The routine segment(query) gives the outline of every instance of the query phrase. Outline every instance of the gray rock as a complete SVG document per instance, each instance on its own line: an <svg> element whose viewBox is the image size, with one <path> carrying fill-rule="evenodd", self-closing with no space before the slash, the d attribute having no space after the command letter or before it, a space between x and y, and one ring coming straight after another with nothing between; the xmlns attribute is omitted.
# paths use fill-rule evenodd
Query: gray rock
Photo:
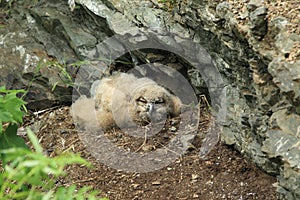
<svg viewBox="0 0 300 200"><path fill-rule="evenodd" d="M173 10L168 10L156 1L125 1L75 0L80 7L71 12L66 2L42 2L36 8L30 0L27 9L20 9L14 18L21 27L14 26L14 22L8 21L6 29L0 29L0 83L10 88L25 88L30 84L30 89L26 97L33 109L48 107L52 105L71 102L71 85L76 90L73 101L80 95L89 96L90 87L94 81L108 74L116 68L116 58L129 50L139 46L172 49L174 54L186 56L179 60L180 68L191 82L197 94L210 97L212 106L217 111L225 105L225 112L220 112L222 116L219 122L223 127L220 139L225 143L233 146L267 172L277 176L279 181L278 188L282 199L299 199L300 176L299 171L300 162L299 155L300 75L300 59L291 62L287 59L292 52L295 45L300 41L299 36L286 31L287 20L282 17L278 17L268 22L266 18L267 12L259 0L250 0L243 18L232 13L230 4L225 2L217 4L213 1L181 1L175 4ZM150 59L144 50L138 49L128 54L133 61L128 68L138 65L140 61L146 63L165 59ZM267 32L274 41L270 49L263 39ZM249 24L240 25L235 16L245 19L247 13L249 18ZM70 77L76 76L76 83L67 83ZM77 67L71 67L70 63L77 62ZM137 72L147 74L148 70L141 70ZM196 49L195 44L202 46ZM225 101L218 101L221 97ZM197 70L194 66L200 66Z"/></svg>
<svg viewBox="0 0 300 200"><path fill-rule="evenodd" d="M249 19L250 25L249 27L251 32L256 38L261 39L267 34L268 28L268 22L266 18L267 14L267 10L264 6L258 7L256 9L256 5L248 3Z"/></svg>
<svg viewBox="0 0 300 200"><path fill-rule="evenodd" d="M228 17L227 15L231 16L234 15L230 12L231 6L232 5L227 2L222 2L220 3L216 6L216 15L220 18L227 19Z"/></svg>
<svg viewBox="0 0 300 200"><path fill-rule="evenodd" d="M84 9L74 10L77 14L78 18L65 17L72 15L65 2L53 2L41 3L36 7L33 2L26 2L25 5L31 8L29 9L16 8L20 15L14 15L11 20L16 20L20 27L14 25L17 23L8 21L5 29L0 29L0 43L1 47L0 62L1 69L0 80L0 85L5 85L8 89L15 88L24 88L28 90L25 97L28 109L38 110L60 104L70 104L72 100L72 94L75 74L78 70L81 64L73 66L69 65L81 59L99 59L97 53L97 44L112 33L107 26L105 19L95 16L90 16ZM97 67L99 72L99 69L103 75L102 68Z"/></svg>
<svg viewBox="0 0 300 200"><path fill-rule="evenodd" d="M247 5L247 9L251 12L258 8L259 6L260 8L263 4L264 3L260 0L250 0L248 4Z"/></svg>
<svg viewBox="0 0 300 200"><path fill-rule="evenodd" d="M285 59L281 57L278 57L272 61L269 65L268 69L269 71L273 76L273 80L281 90L281 91L286 92L290 92L294 93L293 96L296 99L300 97L300 89L299 91L300 86L299 79L300 73L300 69L295 66L300 66L300 61L296 61L295 63L291 63L285 62Z"/></svg>
<svg viewBox="0 0 300 200"><path fill-rule="evenodd" d="M175 14L171 15L152 9L143 8L147 14L141 13L141 9L138 3L126 1L116 1L112 2L122 18L126 18L140 27L141 32L146 31L150 32L155 30L156 37L160 42L183 50L187 49L183 38L191 37L208 50L215 64L223 77L227 93L227 111L226 120L222 122L223 130L221 137L225 143L233 145L244 154L252 158L255 163L266 171L279 177L279 192L288 197L297 198L296 189L297 181L292 181L288 184L289 178L285 178L285 173L295 173L292 168L284 168L282 172L282 161L280 157L273 157L271 145L277 140L269 134L269 129L273 127L269 121L271 114L283 108L289 108L297 106L293 98L298 96L300 89L296 80L299 73L295 63L287 64L283 58L285 53L289 53L289 48L295 40L288 42L287 38L281 37L284 31L285 21L278 18L270 22L271 34L275 34L281 52L279 57L276 50L265 50L259 42L268 32L267 10L259 1L252 0L247 5L249 21L248 30L238 26L228 3L224 2L217 5L215 10L210 8L216 6L209 2L205 3L199 1L188 4L182 3ZM205 93L210 73L189 68L188 75L194 87L197 88L198 94ZM170 27L169 31L179 37L174 37L175 41L165 36L165 27ZM286 161L292 163L294 167L299 164L295 158ZM287 126L282 133L283 138L288 135ZM290 115L290 121L294 120L298 114ZM250 37L242 34L250 30ZM151 19L142 17L152 15ZM297 158L294 153L290 156ZM160 9L159 5L153 5ZM284 153L287 149L282 149ZM288 95L292 93L296 95ZM145 27L150 29L143 29Z"/></svg>

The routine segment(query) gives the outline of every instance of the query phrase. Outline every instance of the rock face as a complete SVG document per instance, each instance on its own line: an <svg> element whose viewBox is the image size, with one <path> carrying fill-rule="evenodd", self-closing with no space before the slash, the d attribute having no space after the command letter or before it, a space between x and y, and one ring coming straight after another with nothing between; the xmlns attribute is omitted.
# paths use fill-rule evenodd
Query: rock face
<svg viewBox="0 0 300 200"><path fill-rule="evenodd" d="M72 13L67 4L55 0L33 6L23 5L30 9L21 9L19 4L14 10L13 18L9 19L5 29L0 29L0 66L1 70L0 81L1 85L6 84L8 88L31 86L27 98L40 104L33 104L32 108L42 108L53 104L71 101L71 86L68 82L76 72L76 66L87 67L88 75L92 71L99 77L100 72L92 67L103 64L103 60L99 61L99 55L112 56L107 50L121 51L125 48L115 40L109 43L103 43L104 40L116 34L128 38L133 38L140 43L151 40L158 47L167 46L177 49L176 53L183 55L195 55L200 59L188 64L211 65L210 60L204 60L208 56L200 49L195 50L187 40L198 44L208 52L224 83L218 84L220 77L211 77L215 74L204 67L202 71L197 71L181 60L181 66L174 67L186 74L199 94L203 93L213 96L225 92L226 96L226 119L222 120L222 141L233 146L267 172L277 176L279 181L278 190L283 199L300 199L300 69L299 50L300 36L287 30L288 21L284 18L278 17L271 20L267 20L268 10L260 1L252 0L239 12L234 12L233 5L227 2L186 0L187 1L124 1L76 0L77 6ZM143 51L136 51L131 54L132 61L139 60L148 61L154 59ZM205 90L205 88L218 88L212 86L224 87L214 90ZM20 29L8 24L19 23ZM75 2L69 1L72 9ZM105 44L110 48L102 48ZM69 65L80 60L77 64Z"/></svg>
<svg viewBox="0 0 300 200"><path fill-rule="evenodd" d="M4 24L0 30L0 67L1 71L0 78L0 85L5 85L7 89L16 88L24 88L28 89L25 99L28 108L34 110L42 109L61 104L71 103L74 78L79 66L84 63L76 63L76 61L84 60L86 57L85 52L96 45L102 39L112 34L108 28L105 20L96 16L92 17L83 10L77 10L72 13L66 3L57 1L36 4L35 6L33 1L15 2L11 8L7 8L11 13L6 16L5 12L0 13L6 21L0 22ZM8 6L2 1L3 7ZM77 16L73 20L72 15Z"/></svg>

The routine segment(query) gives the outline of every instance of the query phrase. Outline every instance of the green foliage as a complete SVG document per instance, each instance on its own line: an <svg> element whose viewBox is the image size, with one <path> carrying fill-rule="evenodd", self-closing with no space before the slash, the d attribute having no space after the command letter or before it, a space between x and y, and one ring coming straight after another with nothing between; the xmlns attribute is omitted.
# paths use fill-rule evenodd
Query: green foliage
<svg viewBox="0 0 300 200"><path fill-rule="evenodd" d="M17 132L18 126L15 124L10 124L5 130L1 135L0 133L0 150L3 149L7 149L13 147L17 147L28 148L25 143L23 139L21 137L17 136ZM0 155L1 157L1 153Z"/></svg>
<svg viewBox="0 0 300 200"><path fill-rule="evenodd" d="M2 162L0 162L0 199L8 199L21 200L25 199L32 200L46 200L50 199L57 200L71 200L76 199L81 200L85 199L94 200L99 199L99 192L89 187L85 187L78 189L73 185L66 187L61 186L57 187L54 182L61 176L64 175L64 169L66 165L73 164L80 164L90 166L88 162L76 154L70 153L65 153L53 158L45 156L37 138L31 130L27 129L27 135L35 151L31 151L25 144L24 140L20 137L17 136L18 125L23 122L23 117L26 113L21 110L25 108L25 102L21 99L17 97L17 93L26 92L22 90L7 90L3 87L0 87L0 157Z"/></svg>
<svg viewBox="0 0 300 200"><path fill-rule="evenodd" d="M30 88L32 83L40 77L42 73L40 72L44 69L42 68L48 68L49 71L57 71L58 73L59 78L58 78L52 82L51 83L51 90L54 92L57 86L57 85L62 84L66 86L67 87L73 87L74 85L74 80L67 70L66 64L62 64L55 60L53 61L49 61L43 62L45 61L40 61L36 67L35 72L35 74L31 81L31 82L28 87L29 88Z"/></svg>
<svg viewBox="0 0 300 200"><path fill-rule="evenodd" d="M0 153L6 155L4 156L3 165L4 170L0 175L0 199L13 199L17 200L19 199L42 200L51 199L58 200L85 199L94 200L98 199L99 192L91 189L90 187L84 187L78 190L74 184L66 188L61 186L57 188L55 185L55 180L65 173L63 170L66 165L75 163L89 166L89 163L78 155L71 153L66 153L53 158L43 155L43 150L39 143L37 138L32 131L28 129L27 131L28 137L34 147L35 151L23 148L13 148L1 150Z"/></svg>
<svg viewBox="0 0 300 200"><path fill-rule="evenodd" d="M62 76L61 79L61 80L65 85L69 86L73 86L74 82L73 78L71 76L68 72L66 68L66 66L61 64L56 61L55 62L51 62L51 64L52 66L57 68ZM52 88L52 90L53 92L55 88L58 83L57 81Z"/></svg>
<svg viewBox="0 0 300 200"><path fill-rule="evenodd" d="M19 93L26 92L23 90L6 90L5 87L0 87L0 134L3 130L3 126L2 126L4 122L12 123L19 124L17 123L22 123L22 119L25 113L20 109L25 105L25 102L21 99L17 97L18 92Z"/></svg>
<svg viewBox="0 0 300 200"><path fill-rule="evenodd" d="M21 99L17 97L18 92L19 93L23 93L26 91L22 90L6 90L5 87L0 87L0 150L12 147L27 147L24 142L23 139L17 136L17 132L18 124L22 123L23 121L23 117L25 114L23 110L27 110L25 108L25 102ZM7 125L5 129L3 128L4 124Z"/></svg>
<svg viewBox="0 0 300 200"><path fill-rule="evenodd" d="M69 87L73 87L74 89L75 84L75 80L74 74L72 74L66 69L68 68L66 63L62 63L57 60L49 60L45 61L40 61L36 67L35 70L34 75L28 86L28 88L30 88L33 82L34 82L40 78L42 74L44 74L48 72L46 71L45 73L45 68L49 73L56 72L57 72L58 76L53 76L51 82L50 80L50 84L51 90L52 92L56 90L58 85L61 86ZM118 59L119 60L114 60L111 58L99 58L94 61L101 61L109 66L114 63L118 63L126 65L129 65L133 63L129 62L131 61ZM74 69L78 69L83 66L86 65L92 65L91 61L84 60L82 61L77 61L68 65L69 66L73 67Z"/></svg>

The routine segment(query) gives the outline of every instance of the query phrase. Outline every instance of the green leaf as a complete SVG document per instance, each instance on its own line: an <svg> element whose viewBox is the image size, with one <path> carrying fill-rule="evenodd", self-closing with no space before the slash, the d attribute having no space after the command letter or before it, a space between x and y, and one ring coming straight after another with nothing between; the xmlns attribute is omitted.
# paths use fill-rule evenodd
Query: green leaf
<svg viewBox="0 0 300 200"><path fill-rule="evenodd" d="M0 93L5 93L7 91L4 86L0 86Z"/></svg>
<svg viewBox="0 0 300 200"><path fill-rule="evenodd" d="M32 152L28 149L30 148L22 148L16 147L18 148L8 148L1 150L0 149L0 154L5 155L5 159L2 161L6 162L10 162L10 166L13 168L15 168L18 164L24 160L25 160L25 157L22 155L27 155L31 153Z"/></svg>
<svg viewBox="0 0 300 200"><path fill-rule="evenodd" d="M7 111L2 111L0 114L0 121L3 122L11 122L11 120L13 117L11 113Z"/></svg>
<svg viewBox="0 0 300 200"><path fill-rule="evenodd" d="M48 200L53 199L53 195L54 191L52 190L51 189L48 193L43 196L42 200Z"/></svg>
<svg viewBox="0 0 300 200"><path fill-rule="evenodd" d="M6 129L4 133L5 134L0 134L0 149L6 149L14 147L17 147L28 148L24 141L21 137L17 136L17 132L18 126L15 124L10 124Z"/></svg>
<svg viewBox="0 0 300 200"><path fill-rule="evenodd" d="M6 86L0 86L0 93L6 93L4 94L9 93L23 93L27 91L21 89L19 90L8 90L4 87Z"/></svg>
<svg viewBox="0 0 300 200"><path fill-rule="evenodd" d="M12 117L11 122L16 122L21 123L22 121L23 115L24 117L24 112L20 110L25 103L23 100L19 99L16 95L16 93L10 93L5 96L4 107L3 107L5 111L10 113Z"/></svg>
<svg viewBox="0 0 300 200"><path fill-rule="evenodd" d="M68 187L66 192L66 196L71 197L73 197L76 189L76 186L74 185L72 185Z"/></svg>
<svg viewBox="0 0 300 200"><path fill-rule="evenodd" d="M34 133L28 128L27 129L27 134L29 139L33 146L36 151L37 152L42 153L43 151L43 150L40 144L39 143L38 139Z"/></svg>
<svg viewBox="0 0 300 200"><path fill-rule="evenodd" d="M26 102L16 96L17 94L21 92L26 92L23 90L6 90L4 86L0 87L0 123L6 122L17 123L22 123L22 119L25 113L21 110L25 106ZM1 133L2 131L2 127L0 131Z"/></svg>
<svg viewBox="0 0 300 200"><path fill-rule="evenodd" d="M52 190L49 191L49 192L45 194L42 198L42 200L48 200L53 199L53 195L54 191Z"/></svg>
<svg viewBox="0 0 300 200"><path fill-rule="evenodd" d="M89 190L91 190L91 187L87 186L80 188L77 193L76 199L79 200L84 200L85 198L85 194L88 193Z"/></svg>
<svg viewBox="0 0 300 200"><path fill-rule="evenodd" d="M44 173L47 174L56 174L56 169L49 167L44 167L43 170Z"/></svg>
<svg viewBox="0 0 300 200"><path fill-rule="evenodd" d="M59 187L56 193L56 198L54 199L61 200L65 200L66 198L66 194L65 196L66 192L66 188L62 187Z"/></svg>
<svg viewBox="0 0 300 200"><path fill-rule="evenodd" d="M32 167L36 166L40 164L40 161L38 160L27 160L25 161L21 164L25 167Z"/></svg>

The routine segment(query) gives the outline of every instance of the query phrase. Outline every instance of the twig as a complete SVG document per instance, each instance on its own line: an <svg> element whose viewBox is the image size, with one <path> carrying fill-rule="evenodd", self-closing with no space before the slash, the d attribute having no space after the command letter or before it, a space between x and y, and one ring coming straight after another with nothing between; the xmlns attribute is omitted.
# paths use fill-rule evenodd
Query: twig
<svg viewBox="0 0 300 200"><path fill-rule="evenodd" d="M37 116L38 115L49 111L56 110L54 109L59 108L63 106L56 106L42 110L34 112L33 111L33 115Z"/></svg>
<svg viewBox="0 0 300 200"><path fill-rule="evenodd" d="M152 131L152 126L151 128L152 124L150 123L149 125L145 127L144 141L143 142L141 145L135 152L137 152L146 144L147 140L147 127L150 127L149 130Z"/></svg>
<svg viewBox="0 0 300 200"><path fill-rule="evenodd" d="M204 100L204 101L208 107L209 108L211 108L211 106L208 101L205 95L200 95L199 97Z"/></svg>
<svg viewBox="0 0 300 200"><path fill-rule="evenodd" d="M124 142L126 143L118 144L116 145L119 147L123 147L131 143L128 142Z"/></svg>
<svg viewBox="0 0 300 200"><path fill-rule="evenodd" d="M64 149L63 152L64 153L68 151L73 148L74 151L74 147L73 144L79 141L78 137L77 139L71 142L68 146L68 148Z"/></svg>
<svg viewBox="0 0 300 200"><path fill-rule="evenodd" d="M168 151L169 151L180 156L181 158L182 154L178 153L177 152L172 150L168 148L164 145L162 143L158 142L159 146L160 145Z"/></svg>

